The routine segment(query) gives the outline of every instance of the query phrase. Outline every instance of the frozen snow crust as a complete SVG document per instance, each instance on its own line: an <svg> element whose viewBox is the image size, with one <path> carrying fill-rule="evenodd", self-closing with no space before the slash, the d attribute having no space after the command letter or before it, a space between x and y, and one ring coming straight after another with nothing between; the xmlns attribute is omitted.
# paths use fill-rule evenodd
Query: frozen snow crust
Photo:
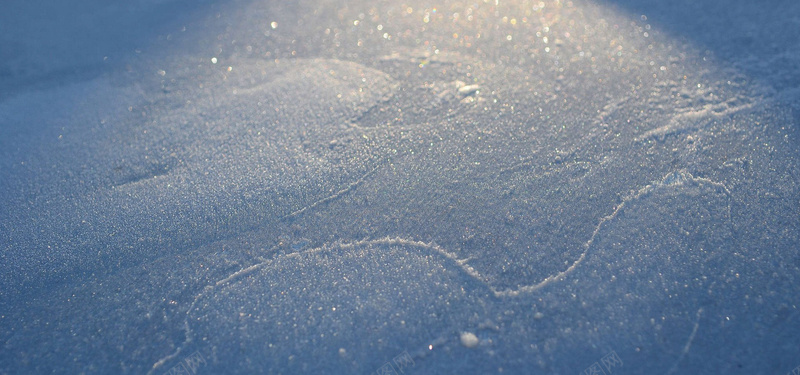
<svg viewBox="0 0 800 375"><path fill-rule="evenodd" d="M748 30L686 38L673 24L680 15L646 3L509 1L468 3L297 1L299 2L229 2L138 1L125 6L93 2L40 10L24 1L11 1L19 16L0 15L0 84L8 88L0 97L0 374L9 373L273 373L374 373L387 364L406 373L579 373L596 365L612 373L786 373L798 366L800 271L797 106L796 36L769 36L776 49L760 48L761 60L736 48L742 33L755 37L767 33L747 23L772 17L778 30L788 30L796 4L786 4L786 15L737 4L725 9ZM689 19L688 30L703 30L703 15Z"/></svg>

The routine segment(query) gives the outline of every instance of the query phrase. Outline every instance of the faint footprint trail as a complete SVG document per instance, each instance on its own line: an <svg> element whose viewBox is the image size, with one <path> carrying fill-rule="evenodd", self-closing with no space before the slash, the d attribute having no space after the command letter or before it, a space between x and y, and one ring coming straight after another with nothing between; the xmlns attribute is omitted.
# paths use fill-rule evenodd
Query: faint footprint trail
<svg viewBox="0 0 800 375"><path fill-rule="evenodd" d="M730 225L731 219L731 192L725 185L708 179L695 177L685 171L677 171L665 175L660 181L647 185L639 190L633 195L624 199L614 210L611 214L600 219L588 241L583 245L584 249L580 256L566 269L558 274L552 275L535 284L525 286L515 289L509 289L499 290L492 288L495 296L501 297L516 296L525 293L530 293L538 290L553 282L561 280L573 272L586 258L597 236L606 224L616 218L619 212L621 212L629 202L640 199L650 194L661 187L683 185L687 183L702 184L708 184L724 191L728 199L728 216L727 221Z"/></svg>
<svg viewBox="0 0 800 375"><path fill-rule="evenodd" d="M682 186L686 184L709 185L723 191L728 198L728 223L731 219L730 204L731 192L724 184L704 178L696 177L685 171L677 171L666 174L661 180L645 186L616 206L612 213L600 219L592 234L583 246L584 250L572 264L563 271L545 278L539 282L514 289L499 289L493 285L477 270L468 264L469 258L463 259L434 243L428 243L399 237L357 241L348 243L338 242L309 250L281 255L271 259L259 257L258 262L233 273L204 288L195 298L187 310L183 325L186 337L184 343L173 353L156 362L149 373L153 373L169 361L180 355L193 340L193 331L189 323L199 301L218 289L226 286L263 268L277 258L298 258L305 255L326 252L335 249L349 250L360 247L377 245L402 246L417 249L423 253L439 256L466 275L497 298L509 298L532 293L569 276L585 261L597 236L608 223L614 220L621 211L631 202L645 197L663 187ZM336 199L354 189L377 170L379 165L343 189L330 196L289 214L285 218L296 216L322 204ZM678 362L686 355L697 330L697 323L695 327ZM698 322L703 309L698 310Z"/></svg>
<svg viewBox="0 0 800 375"><path fill-rule="evenodd" d="M736 97L723 100L711 97L709 91L699 89L694 92L683 88L683 93L689 97L697 99L706 97L706 103L692 103L684 108L678 108L677 113L669 119L665 125L646 131L635 138L637 142L656 140L662 141L669 136L687 133L695 133L702 129L715 119L725 118L741 113L746 113L757 108L756 103L747 98L740 98Z"/></svg>
<svg viewBox="0 0 800 375"><path fill-rule="evenodd" d="M689 351L690 349L699 327L699 321L704 310L705 309L701 308L697 310L695 322L693 328L683 349L680 355L673 365L667 373L669 375L675 373L680 363Z"/></svg>
<svg viewBox="0 0 800 375"><path fill-rule="evenodd" d="M300 259L308 255L329 252L337 249L346 251L369 246L381 245L388 246L399 246L416 249L421 253L440 257L444 263L449 263L449 267L461 270L489 291L495 290L484 281L479 273L466 264L466 260L462 259L434 244L400 238L383 238L375 240L367 240L348 243L335 243L317 248L281 255L273 259L260 258L258 263L246 267L223 278L211 285L206 286L194 299L187 310L183 325L186 339L173 353L157 361L148 373L151 374L160 369L168 362L180 356L184 349L194 342L194 334L190 322L201 300L212 295L219 290L268 266L278 258L284 259ZM444 340L441 337L432 341L432 343L440 343Z"/></svg>
<svg viewBox="0 0 800 375"><path fill-rule="evenodd" d="M369 177L375 173L384 163L380 163L353 182L349 184L342 189L329 196L314 202L309 205L294 211L282 217L281 220L285 220L291 218L299 216L307 211L335 200L352 191L361 184Z"/></svg>

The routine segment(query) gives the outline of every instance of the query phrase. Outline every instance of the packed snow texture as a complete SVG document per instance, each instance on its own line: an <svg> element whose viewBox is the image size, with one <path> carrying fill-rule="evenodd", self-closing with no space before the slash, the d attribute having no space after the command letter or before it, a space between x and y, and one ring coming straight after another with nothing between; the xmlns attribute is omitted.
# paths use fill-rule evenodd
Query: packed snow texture
<svg viewBox="0 0 800 375"><path fill-rule="evenodd" d="M597 365L611 373L787 373L800 365L800 163L797 131L800 88L800 3L610 1L360 1L140 0L118 4L100 1L30 3L10 0L0 18L0 238L0 374L11 373L374 373L388 366L405 373L580 373Z"/></svg>

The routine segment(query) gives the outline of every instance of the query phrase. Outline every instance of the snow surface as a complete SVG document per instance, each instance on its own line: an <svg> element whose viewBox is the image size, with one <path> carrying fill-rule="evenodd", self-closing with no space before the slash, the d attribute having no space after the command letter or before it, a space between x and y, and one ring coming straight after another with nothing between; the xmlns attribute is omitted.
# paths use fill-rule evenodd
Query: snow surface
<svg viewBox="0 0 800 375"><path fill-rule="evenodd" d="M0 367L0 373L377 373L390 368L399 373L512 373L573 374L600 368L607 373L787 373L800 366L800 133L800 3L727 1L365 1L141 0L118 3L91 0L76 2L7 0L0 15Z"/></svg>

